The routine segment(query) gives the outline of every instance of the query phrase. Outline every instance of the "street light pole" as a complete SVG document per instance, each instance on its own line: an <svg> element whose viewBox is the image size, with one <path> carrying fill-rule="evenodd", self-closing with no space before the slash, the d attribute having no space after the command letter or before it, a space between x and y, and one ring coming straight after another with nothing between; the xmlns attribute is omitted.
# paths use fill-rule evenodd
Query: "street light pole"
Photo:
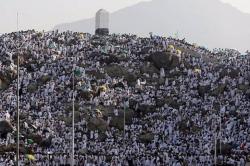
<svg viewBox="0 0 250 166"><path fill-rule="evenodd" d="M16 165L19 166L19 147L20 149L19 145L20 147L19 140L19 131L20 133L19 128L20 130L19 125L19 56L18 54L20 53L17 53L17 138L16 151L17 149L16 154ZM17 13L17 32L19 29L19 19L18 21L19 17L18 12Z"/></svg>
<svg viewBox="0 0 250 166"><path fill-rule="evenodd" d="M19 56L17 56L17 149L16 158L17 166L19 166L19 150L20 146L19 139L19 134L20 130L19 125L20 121L19 123Z"/></svg>
<svg viewBox="0 0 250 166"><path fill-rule="evenodd" d="M222 153L222 118L220 113L220 156Z"/></svg>
<svg viewBox="0 0 250 166"><path fill-rule="evenodd" d="M214 136L215 134L214 138L215 136L215 140L214 144L215 142L214 153L214 162L215 166L216 166L217 162L217 127L216 122L217 124L217 119L215 116L215 129Z"/></svg>
<svg viewBox="0 0 250 166"><path fill-rule="evenodd" d="M124 145L124 149L125 147L125 127L126 113L126 104L124 100L124 119L123 123L124 127L124 134L123 132L124 139L123 141Z"/></svg>
<svg viewBox="0 0 250 166"><path fill-rule="evenodd" d="M215 149L214 154L214 160L215 166L216 166L217 162L217 148L216 150L217 146L217 136L215 134L215 147L214 151Z"/></svg>
<svg viewBox="0 0 250 166"><path fill-rule="evenodd" d="M73 76L73 95L72 99L73 97L72 102L72 115L73 113L72 118L72 153L71 166L74 166L74 139L75 135L74 137L75 133L74 131L75 123L74 125L75 119L75 105L74 107L75 103L75 99L74 92L75 87L74 86L75 82L74 78L75 80L75 75L74 71L75 73L75 69L73 66L73 74L72 72Z"/></svg>

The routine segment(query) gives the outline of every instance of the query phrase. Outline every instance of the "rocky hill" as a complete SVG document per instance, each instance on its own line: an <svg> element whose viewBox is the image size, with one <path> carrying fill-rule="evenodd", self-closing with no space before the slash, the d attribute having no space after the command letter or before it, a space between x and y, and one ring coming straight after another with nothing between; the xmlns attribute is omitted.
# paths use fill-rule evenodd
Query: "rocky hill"
<svg viewBox="0 0 250 166"><path fill-rule="evenodd" d="M48 153L52 154L54 162L61 163L56 158L61 156L63 161L68 162L66 154L71 154L72 136L73 103L74 103L75 145L75 153L78 157L77 162L91 162L96 163L101 161L106 163L133 162L144 163L144 158L149 156L154 160L155 156L159 157L158 165L172 162L193 165L185 156L191 155L199 163L199 156L207 156L207 161L212 163L214 154L214 140L220 131L223 136L222 149L217 145L217 152L238 162L243 155L246 161L249 154L249 133L250 115L248 110L250 105L250 80L249 69L250 55L242 55L236 50L219 50L212 52L204 48L189 43L183 40L161 37L142 38L135 35L123 35L95 36L84 33L62 32L53 31L49 33L30 31L16 33L6 34L0 37L0 127L0 159L14 158L16 133L17 107L16 103L17 97L17 56L20 56L20 143L21 155L31 154L35 156L34 163L45 165ZM180 150L187 147L193 147L184 151ZM172 159L166 159L166 154L172 157ZM28 164L30 159L23 158ZM94 157L93 161L85 158Z"/></svg>

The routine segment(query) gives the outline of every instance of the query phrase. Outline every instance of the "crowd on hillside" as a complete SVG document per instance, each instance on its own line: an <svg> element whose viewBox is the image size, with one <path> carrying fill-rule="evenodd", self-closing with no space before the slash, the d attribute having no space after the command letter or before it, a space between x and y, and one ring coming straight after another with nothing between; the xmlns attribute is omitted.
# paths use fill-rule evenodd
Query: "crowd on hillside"
<svg viewBox="0 0 250 166"><path fill-rule="evenodd" d="M75 165L92 166L96 165L105 166L138 165L149 166L168 165L173 166L192 165L199 166L222 164L245 166L250 157L250 55L243 55L233 50L217 50L213 52L182 40L155 36L141 38L134 35L121 35L97 36L88 34L69 32L36 32L32 30L0 35L0 82L8 81L8 86L0 90L0 120L9 122L13 127L13 132L1 133L0 147L15 146L16 141L17 93L17 57L19 57L20 67L19 101L21 150L20 157L21 166L27 163L38 165L69 165L71 161L72 147L72 103L75 107L74 139ZM173 66L160 67L149 57L160 51L178 58L178 62ZM0 152L0 165L15 165L15 151Z"/></svg>

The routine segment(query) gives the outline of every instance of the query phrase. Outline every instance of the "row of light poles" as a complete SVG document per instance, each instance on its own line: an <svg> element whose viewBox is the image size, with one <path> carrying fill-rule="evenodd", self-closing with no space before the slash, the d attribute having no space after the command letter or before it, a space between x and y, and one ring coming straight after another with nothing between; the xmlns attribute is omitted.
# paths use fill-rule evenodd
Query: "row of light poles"
<svg viewBox="0 0 250 166"><path fill-rule="evenodd" d="M21 44L22 45L15 49L17 49L17 102L16 100L17 104L17 136L16 153L16 165L19 166L20 164L19 160L20 158L20 112L19 107L20 105L19 100L20 96L19 92L20 84L20 64L19 53L19 49L22 48L23 45ZM74 104L75 100L74 92L75 90L75 66L73 66L73 70L72 74L73 78L73 83L72 90L73 88L72 101L72 137L72 145L71 166L74 166L74 153L75 153L74 149L74 145L75 129L74 130L75 124L74 125L75 119L75 106L74 108L75 102ZM19 33L19 14L17 11L17 33Z"/></svg>
<svg viewBox="0 0 250 166"><path fill-rule="evenodd" d="M17 126L17 136L16 153L16 165L18 166L20 165L19 161L20 157L20 112L19 107L20 105L19 100L20 96L19 92L20 88L20 64L19 53L17 56L17 91ZM75 124L75 72L75 67L73 67L72 77L73 81L72 80L73 84L72 87L73 91L72 96L72 147L71 162L71 166L74 166L74 155L75 153L74 148L75 144L74 140L75 134L75 128L74 130Z"/></svg>
<svg viewBox="0 0 250 166"><path fill-rule="evenodd" d="M19 166L20 150L20 128L19 101L19 97L20 71L20 65L19 54L17 57L17 151L16 156L17 166ZM72 78L73 85L72 86L73 91L72 96L72 147L71 152L72 150L71 159L71 166L74 166L75 164L74 158L75 154L74 148L75 144L74 138L75 136L75 128L74 130L75 124L75 72L75 67L73 67ZM125 139L126 133L125 129L126 121L126 110L128 103L128 101L124 100L124 113L123 124L124 128L123 135L124 138L123 139L124 149L125 147ZM214 156L214 160L215 166L217 163L217 132L215 132L215 145ZM220 154L221 152L221 136L222 138L221 130L222 126L221 125L221 114L220 117Z"/></svg>

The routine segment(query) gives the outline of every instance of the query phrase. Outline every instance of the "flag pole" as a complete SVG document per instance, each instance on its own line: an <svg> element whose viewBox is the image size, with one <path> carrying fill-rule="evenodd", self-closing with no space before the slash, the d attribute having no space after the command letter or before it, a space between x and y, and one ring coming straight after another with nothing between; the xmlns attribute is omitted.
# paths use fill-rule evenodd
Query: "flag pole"
<svg viewBox="0 0 250 166"><path fill-rule="evenodd" d="M75 86L74 88L75 80L75 75L74 73L75 69L73 66L73 74L72 72L73 76L73 94L72 99L73 97L72 102L72 115L73 113L72 118L72 159L71 166L74 166L74 143L75 145L74 140L75 134L74 129L75 123L74 125L75 119L75 108L74 104L75 106L75 100L74 102L75 98L74 93Z"/></svg>

